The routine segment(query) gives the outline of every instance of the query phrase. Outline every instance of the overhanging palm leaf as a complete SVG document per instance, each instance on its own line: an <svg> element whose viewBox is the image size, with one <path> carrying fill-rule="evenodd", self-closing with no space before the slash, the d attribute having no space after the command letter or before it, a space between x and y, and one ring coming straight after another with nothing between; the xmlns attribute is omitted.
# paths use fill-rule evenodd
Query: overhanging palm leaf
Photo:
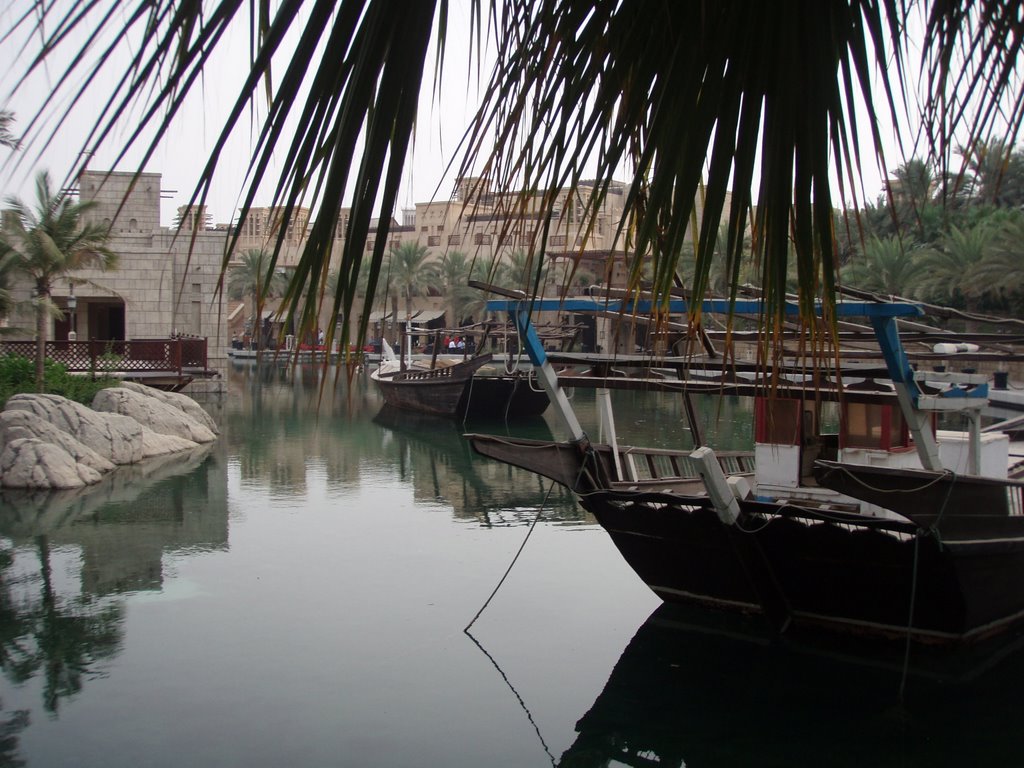
<svg viewBox="0 0 1024 768"><path fill-rule="evenodd" d="M655 293L664 300L673 285L702 179L707 180L703 208L695 231L696 266L691 288L698 296L706 292L720 220L729 219L728 256L734 291L749 224L754 257L772 314L765 324L777 328L792 250L805 316L817 296L832 301L835 271L830 172L841 168L851 196L864 155L856 137L864 127L879 153L882 133L898 132L895 113L917 76L908 66L905 30L918 5L891 0L819 0L774 4L746 0L590 3L567 0L508 0L491 5L498 43L498 61L473 128L467 136L462 171L474 171L480 163L499 189L524 189L522 201L537 192L550 212L556 189L595 176L585 210L593 223L610 180L625 169L632 176L621 240L633 256L635 281L641 273L641 259L651 254ZM252 65L195 193L202 203L229 133L269 77L274 56L286 62L257 141L243 205L243 216L263 180L274 148L285 153L274 202L288 213L303 199L320 208L287 297L302 326L313 327L324 290L339 208L349 187L350 216L333 307L348 321L372 217L381 221L369 261L371 293L378 280L405 155L408 150L433 18L439 18L439 49L444 49L446 0L283 0L271 16L262 2L260 24L254 24ZM121 113L140 102L146 110L135 139L162 137L230 26L249 23L240 0L182 4L174 0L136 0L117 15L99 4L68 0L43 6L23 17L43 31L44 47L32 70L81 29L100 55L76 57L57 81L57 90L83 98L72 83L98 84L106 54L141 41L86 145L108 140ZM1024 105L1014 73L1022 43L1018 1L938 2L923 3L927 23L920 66L930 97L923 106L934 153L945 165L957 127L966 123L975 137L990 132L1004 114L1014 136ZM860 127L853 104L860 98L868 104ZM1001 116L996 110L1007 91L1014 98ZM477 24L485 4L473 0Z"/></svg>

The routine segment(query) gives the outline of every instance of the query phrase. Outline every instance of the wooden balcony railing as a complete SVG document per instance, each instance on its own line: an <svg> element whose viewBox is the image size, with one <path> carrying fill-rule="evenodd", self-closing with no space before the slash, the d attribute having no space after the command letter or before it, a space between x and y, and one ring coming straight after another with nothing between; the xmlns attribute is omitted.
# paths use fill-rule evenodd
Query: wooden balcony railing
<svg viewBox="0 0 1024 768"><path fill-rule="evenodd" d="M207 369L207 339L202 337L177 337L161 339L51 341L46 343L46 357L62 364L71 372L106 373L162 373L182 375ZM0 354L15 354L34 360L36 352L35 342L0 342Z"/></svg>

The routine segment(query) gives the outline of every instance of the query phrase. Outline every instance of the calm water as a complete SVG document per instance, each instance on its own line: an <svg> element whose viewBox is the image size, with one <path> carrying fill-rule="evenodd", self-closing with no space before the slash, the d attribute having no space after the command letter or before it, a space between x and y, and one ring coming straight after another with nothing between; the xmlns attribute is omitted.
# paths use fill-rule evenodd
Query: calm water
<svg viewBox="0 0 1024 768"><path fill-rule="evenodd" d="M904 681L902 646L865 655L859 646L771 640L754 628L700 614L666 611L624 564L603 532L567 496L534 477L470 455L454 424L387 414L367 381L348 392L328 387L318 408L315 376L232 370L230 398L214 411L225 433L211 451L117 476L89 495L42 498L6 495L0 506L0 766L583 766L1024 765L1024 661L1014 652L989 669L966 659L940 666L916 651ZM622 441L670 445L681 408L675 398L626 395L617 403ZM719 443L749 443L749 415L734 401L702 404ZM487 600L540 515L509 577L466 635L463 630ZM551 434L542 421L509 429L516 434ZM594 410L583 391L576 402L586 424Z"/></svg>

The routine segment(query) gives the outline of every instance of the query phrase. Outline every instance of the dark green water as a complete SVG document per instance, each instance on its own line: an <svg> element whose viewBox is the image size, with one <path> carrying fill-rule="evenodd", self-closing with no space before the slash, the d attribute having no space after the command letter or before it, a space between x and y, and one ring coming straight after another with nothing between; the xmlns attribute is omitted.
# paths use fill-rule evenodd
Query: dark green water
<svg viewBox="0 0 1024 768"><path fill-rule="evenodd" d="M538 478L471 456L455 424L385 413L371 384L359 380L350 392L328 387L321 401L315 376L232 370L230 398L214 411L224 435L210 451L118 475L88 495L3 496L0 510L0 766L585 766L1022 765L1023 668L1020 653L985 667L976 659L938 659L915 651L904 687L902 646L866 651L861 644L771 639L758 628L699 613L667 612L626 567L604 533L564 494ZM672 398L624 394L616 402L621 441L672 446L679 436L680 403ZM750 413L734 400L701 404L717 445L742 446L750 441ZM540 519L508 579L466 635L462 630L482 608L540 513ZM507 427L514 434L547 435L558 428L544 422ZM593 425L593 396L580 391L575 404L586 426ZM506 426L472 424L477 432Z"/></svg>

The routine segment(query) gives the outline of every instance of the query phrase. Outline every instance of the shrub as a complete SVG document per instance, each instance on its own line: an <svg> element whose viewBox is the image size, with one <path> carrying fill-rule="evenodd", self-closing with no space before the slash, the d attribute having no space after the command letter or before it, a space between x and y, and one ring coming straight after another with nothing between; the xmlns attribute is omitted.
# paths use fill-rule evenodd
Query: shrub
<svg viewBox="0 0 1024 768"><path fill-rule="evenodd" d="M97 391L118 384L117 380L109 378L93 378L69 374L65 366L47 358L44 374L44 392L60 395L84 404L90 404ZM0 408L14 394L36 392L34 362L21 355L0 355Z"/></svg>

